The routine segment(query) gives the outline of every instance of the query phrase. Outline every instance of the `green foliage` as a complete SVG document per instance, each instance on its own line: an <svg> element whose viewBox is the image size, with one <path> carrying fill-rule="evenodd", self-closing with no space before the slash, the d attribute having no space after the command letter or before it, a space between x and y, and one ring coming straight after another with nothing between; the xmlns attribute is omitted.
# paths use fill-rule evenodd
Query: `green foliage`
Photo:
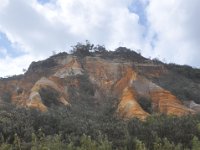
<svg viewBox="0 0 200 150"><path fill-rule="evenodd" d="M147 112L151 114L153 112L151 100L144 97L139 97L138 100L138 102L143 109L144 110Z"/></svg>
<svg viewBox="0 0 200 150"><path fill-rule="evenodd" d="M78 78L80 82L80 90L81 94L80 94L81 96L84 92L84 96L85 94L88 98L89 95L92 96L94 95L94 87L90 81L88 76L86 75L80 75L76 78Z"/></svg>
<svg viewBox="0 0 200 150"><path fill-rule="evenodd" d="M147 149L144 143L141 141L137 139L135 141L135 149L138 150L147 150Z"/></svg>
<svg viewBox="0 0 200 150"><path fill-rule="evenodd" d="M90 136L83 135L81 138L79 150L112 150L112 146L110 142L106 139L99 139L96 141L92 140Z"/></svg>
<svg viewBox="0 0 200 150"><path fill-rule="evenodd" d="M96 142L90 139L92 138L89 136L88 137L85 135L84 134L81 138L80 142L81 148L79 149L84 150L95 150L97 146L96 147Z"/></svg>
<svg viewBox="0 0 200 150"><path fill-rule="evenodd" d="M49 107L53 105L57 105L61 104L59 102L59 93L52 89L48 87L49 88L44 88L40 89L40 90L39 92L41 97L44 104Z"/></svg>
<svg viewBox="0 0 200 150"><path fill-rule="evenodd" d="M200 69L194 68L190 67L192 66L182 65L173 64L170 64L166 65L169 69L174 71L184 76L193 80L193 81L200 82Z"/></svg>
<svg viewBox="0 0 200 150"><path fill-rule="evenodd" d="M15 134L15 139L13 145L5 143L1 144L0 149L3 150L21 150L25 149L38 150L65 150L63 149L72 150L112 150L112 144L105 138L96 140L92 140L90 136L86 136L85 134L81 137L80 138L80 143L81 144L77 145L72 141L70 143L66 143L61 140L61 135L46 136L40 130L38 134L39 135L37 135L33 133L32 136L32 140L29 147L25 147L21 142L19 137Z"/></svg>
<svg viewBox="0 0 200 150"><path fill-rule="evenodd" d="M98 54L106 54L108 52L105 48L105 47L101 45L98 45L94 47L94 52Z"/></svg>
<svg viewBox="0 0 200 150"><path fill-rule="evenodd" d="M90 55L90 51L93 49L94 45L92 44L87 40L86 40L85 44L81 43L76 43L78 44L72 47L73 48L71 52L75 55L83 57L86 56Z"/></svg>
<svg viewBox="0 0 200 150"><path fill-rule="evenodd" d="M143 57L142 57L140 53L137 53L134 51L125 47L118 47L112 54L111 56L115 58L120 58L131 61L138 62L143 62L147 59Z"/></svg>
<svg viewBox="0 0 200 150"><path fill-rule="evenodd" d="M77 56L81 58L83 58L87 56L93 56L97 55L105 59L123 59L136 62L143 62L148 59L142 57L140 53L137 53L133 50L129 49L125 47L120 47L118 48L114 51L110 51L106 50L106 48L102 45L97 45L91 44L87 39L85 43L78 43L74 46L72 46L71 54L72 52L72 54Z"/></svg>
<svg viewBox="0 0 200 150"><path fill-rule="evenodd" d="M21 149L21 141L19 137L18 138L17 134L15 134L14 137L13 147L16 149L22 150Z"/></svg>
<svg viewBox="0 0 200 150"><path fill-rule="evenodd" d="M37 137L34 133L32 136L32 143L31 150L49 150L47 149L54 150L62 150L66 148L66 144L61 141L61 137L60 135L48 136L44 136L44 135L41 137Z"/></svg>
<svg viewBox="0 0 200 150"><path fill-rule="evenodd" d="M43 61L33 62L31 64L28 69L27 73L31 73L32 72L37 71L37 72L41 70L41 72L47 72L51 69L50 68L54 67L58 65L53 56Z"/></svg>
<svg viewBox="0 0 200 150"><path fill-rule="evenodd" d="M174 143L170 143L167 138L165 138L162 140L159 138L158 137L154 143L154 145L153 149L156 150L182 150L182 145L181 144L175 145Z"/></svg>
<svg viewBox="0 0 200 150"><path fill-rule="evenodd" d="M2 107L0 110L0 149L30 149L34 150L41 149L60 149L83 150L87 149L108 150L114 149L125 150L130 150L134 149L143 150L152 150L156 149L161 150L169 150L192 149L196 150L199 146L199 141L200 133L199 131L200 115L186 116L182 117L166 116L153 116L148 118L145 122L135 119L125 122L115 117L114 112L111 108L107 102L106 104L107 108L103 111L104 105L98 107L103 107L102 109L93 108L89 105L85 108L80 109L76 104L73 108L58 107L54 106L50 108L48 112L43 113L33 110L28 110L11 106L7 107ZM109 107L111 110L108 111Z"/></svg>
<svg viewBox="0 0 200 150"><path fill-rule="evenodd" d="M3 150L12 150L13 149L11 144L4 143L0 145L0 149Z"/></svg>
<svg viewBox="0 0 200 150"><path fill-rule="evenodd" d="M192 140L192 150L200 150L200 141L199 140L195 135Z"/></svg>
<svg viewBox="0 0 200 150"><path fill-rule="evenodd" d="M4 92L1 97L4 102L9 103L11 102L11 92L7 91L8 92Z"/></svg>

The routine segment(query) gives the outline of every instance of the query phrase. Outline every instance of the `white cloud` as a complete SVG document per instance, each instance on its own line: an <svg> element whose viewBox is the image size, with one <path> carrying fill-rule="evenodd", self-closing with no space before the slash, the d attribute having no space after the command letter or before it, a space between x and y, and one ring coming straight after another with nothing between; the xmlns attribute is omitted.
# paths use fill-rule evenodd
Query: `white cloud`
<svg viewBox="0 0 200 150"><path fill-rule="evenodd" d="M138 24L138 16L128 11L128 5L130 4L130 0L120 1L122 0L109 0L111 1L103 0L99 1L95 0L66 0L59 0L53 4L41 5L34 0L30 1L20 0L12 0L2 13L0 13L0 30L5 33L11 41L19 43L26 52L30 52L36 55L42 55L46 54L48 55L54 50L63 50L80 41L90 40L95 43L104 44L111 48L117 47L120 43L132 47L141 47L142 43L142 32L144 32L143 27Z"/></svg>
<svg viewBox="0 0 200 150"><path fill-rule="evenodd" d="M17 43L21 48L24 51L30 56L35 58L39 56L48 57L53 51L58 50L62 51L70 48L70 47L78 42L82 42L88 40L96 44L105 44L109 49L113 49L117 47L121 44L128 47L135 48L143 48L143 43L142 34L145 28L138 24L138 16L128 11L128 5L132 2L129 0L90 0L59 0L43 5L39 4L36 0L10 0L0 13L0 31L6 34L11 43Z"/></svg>
<svg viewBox="0 0 200 150"><path fill-rule="evenodd" d="M8 5L9 1L10 0L1 0L0 10L2 10Z"/></svg>
<svg viewBox="0 0 200 150"><path fill-rule="evenodd" d="M25 56L21 56L16 58L12 58L8 56L6 56L6 57L2 59L0 57L0 73L1 77L6 77L8 75L14 75L21 74L23 69L24 68L28 68L29 64L37 58L34 58L29 55L23 55Z"/></svg>
<svg viewBox="0 0 200 150"><path fill-rule="evenodd" d="M200 25L200 21L198 18L198 14L200 14L200 10L199 8L200 4L200 0L190 0L192 1L184 0L165 0L161 2L160 0L151 0L147 9L147 16L151 26L150 30L157 34L158 37L155 46L154 52L154 56L159 56L166 59L169 62L174 62L182 64L188 64L200 67L200 62L199 58L200 53L199 49L200 43L200 31L199 29Z"/></svg>
<svg viewBox="0 0 200 150"><path fill-rule="evenodd" d="M199 66L200 63L198 57L199 52L198 49L200 41L200 29L199 31L200 22L197 16L200 13L198 8L199 4L198 0L193 0L189 1L185 0L140 0L147 9L147 21L150 26L146 38L144 35L147 29L139 23L139 16L136 14L129 11L128 7L131 3L132 0L51 0L51 3L47 3L42 5L35 0L2 0L2 4L0 7L0 31L6 34L12 45L16 45L27 54L26 55L15 58L6 57L0 60L0 72L0 76L7 74L11 73L2 67L3 62L9 62L14 64L18 71L12 73L19 73L25 66L21 66L20 57L29 58L28 63L33 60L36 60L47 57L52 54L52 51L58 51L69 50L70 46L74 45L78 42L82 42L88 40L95 44L103 44L109 49L113 49L119 46L125 46L134 49L142 49L142 53L146 56L150 55L154 57L158 56L167 60L178 63L188 63L195 66ZM152 41L154 44L154 49L151 47ZM155 35L157 35L157 40L155 40ZM146 6L147 2L150 5Z"/></svg>

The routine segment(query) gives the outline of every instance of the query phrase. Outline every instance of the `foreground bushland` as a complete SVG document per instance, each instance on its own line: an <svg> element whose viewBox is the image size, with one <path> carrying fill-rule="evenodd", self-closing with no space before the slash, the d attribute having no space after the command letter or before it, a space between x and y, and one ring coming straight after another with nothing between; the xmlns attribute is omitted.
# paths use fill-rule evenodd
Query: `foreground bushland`
<svg viewBox="0 0 200 150"><path fill-rule="evenodd" d="M34 110L22 108L17 108L11 105L4 106L1 106L0 113L0 150L11 150L9 149L17 150L29 149L36 150L44 150L48 149L53 150L60 150L64 149L75 150L104 150L117 149L134 150L132 149L141 150L149 149L152 150L176 150L189 149L198 150L200 147L200 115L187 116L179 117L159 115L154 115L148 118L145 122L135 119L128 121L123 121L116 117L112 109L105 111L102 113L91 113L90 110L79 112L76 108L52 107L48 112L44 113Z"/></svg>

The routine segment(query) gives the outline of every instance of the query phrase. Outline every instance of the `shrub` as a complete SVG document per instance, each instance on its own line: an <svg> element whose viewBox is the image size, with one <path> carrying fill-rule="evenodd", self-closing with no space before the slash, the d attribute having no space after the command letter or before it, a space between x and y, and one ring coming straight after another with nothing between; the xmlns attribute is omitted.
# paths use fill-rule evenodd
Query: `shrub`
<svg viewBox="0 0 200 150"><path fill-rule="evenodd" d="M94 45L92 44L91 44L87 39L85 44L80 43L76 43L78 44L72 47L73 48L71 52L72 52L72 54L82 57L90 55L90 51L93 49Z"/></svg>
<svg viewBox="0 0 200 150"><path fill-rule="evenodd" d="M11 92L7 91L8 92L4 92L1 97L1 98L4 102L9 103L11 102Z"/></svg>
<svg viewBox="0 0 200 150"><path fill-rule="evenodd" d="M39 93L41 97L44 104L49 107L53 105L58 105L60 104L59 99L59 93L53 89L49 87L48 88L44 88L40 89Z"/></svg>
<svg viewBox="0 0 200 150"><path fill-rule="evenodd" d="M200 148L200 141L199 140L195 135L192 140L192 150L199 150Z"/></svg>
<svg viewBox="0 0 200 150"><path fill-rule="evenodd" d="M104 54L108 52L105 47L101 45L98 45L94 47L94 52L98 54Z"/></svg>
<svg viewBox="0 0 200 150"><path fill-rule="evenodd" d="M143 109L144 110L149 113L151 114L153 112L151 100L147 98L143 97L139 97L138 100L138 102Z"/></svg>

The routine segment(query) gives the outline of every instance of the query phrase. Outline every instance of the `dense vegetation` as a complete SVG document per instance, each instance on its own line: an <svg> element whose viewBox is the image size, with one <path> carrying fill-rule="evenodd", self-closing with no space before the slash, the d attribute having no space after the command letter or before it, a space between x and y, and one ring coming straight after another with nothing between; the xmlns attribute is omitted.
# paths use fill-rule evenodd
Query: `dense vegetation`
<svg viewBox="0 0 200 150"><path fill-rule="evenodd" d="M71 52L74 55L78 56L82 58L86 56L94 56L98 55L98 56L103 58L106 59L123 59L127 61L142 62L146 61L147 59L142 56L141 55L141 54L134 51L125 47L119 47L114 51L110 51L106 50L106 48L102 45L96 45L92 44L88 41L85 42L87 43L77 43L77 45L73 46Z"/></svg>
<svg viewBox="0 0 200 150"><path fill-rule="evenodd" d="M144 150L148 149L153 150L173 150L192 149L197 150L200 146L200 115L178 117L161 115L161 116L154 115L148 118L145 122L135 119L126 122L114 116L112 109L103 113L91 113L90 109L78 111L76 107L71 109L63 107L52 107L47 113L41 113L35 110L29 110L22 108L17 108L11 105L6 106L1 106L0 113L0 136L1 150L14 149L18 150L21 149L31 149L35 150L46 149L61 149L77 150L75 149L84 150L96 150L94 149L102 150L119 149L130 150L134 149L139 150Z"/></svg>
<svg viewBox="0 0 200 150"><path fill-rule="evenodd" d="M186 65L185 65L170 64L166 65L167 68L171 70L184 76L185 77L186 77L196 82L200 83L200 69L194 68L190 66Z"/></svg>

